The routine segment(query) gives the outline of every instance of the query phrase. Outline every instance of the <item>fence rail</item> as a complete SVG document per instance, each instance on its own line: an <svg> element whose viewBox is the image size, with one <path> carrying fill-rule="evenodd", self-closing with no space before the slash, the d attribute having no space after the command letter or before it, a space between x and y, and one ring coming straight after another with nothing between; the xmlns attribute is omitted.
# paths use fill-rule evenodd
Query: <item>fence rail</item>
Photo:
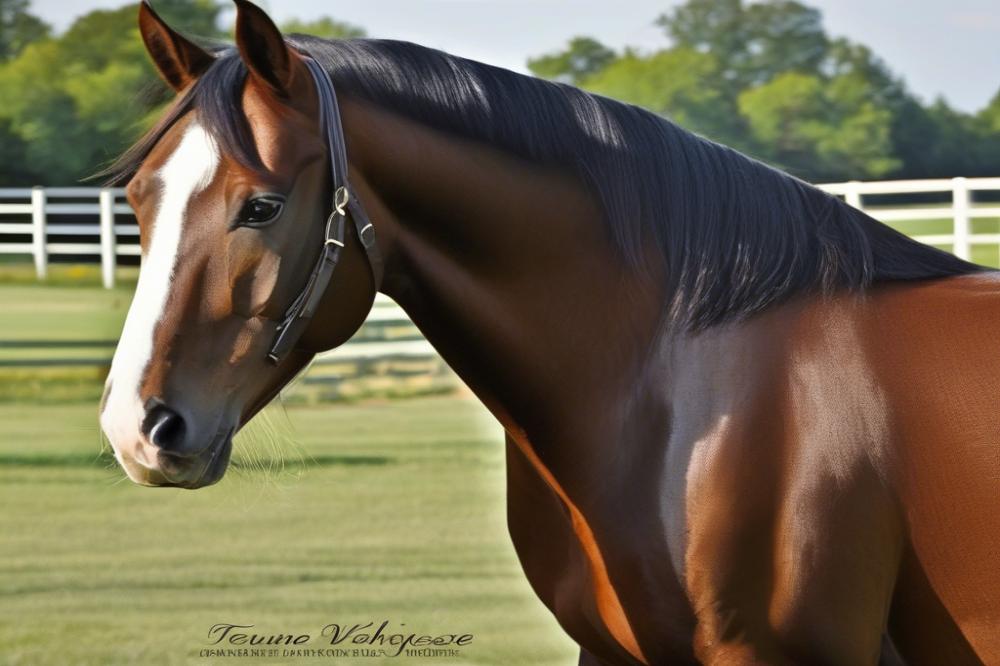
<svg viewBox="0 0 1000 666"><path fill-rule="evenodd" d="M1000 245L1000 234L983 234L972 233L972 219L1000 218L1000 206L973 206L973 192L1000 191L1000 178L969 178L959 177L950 179L935 179L904 181L877 181L869 182L853 181L820 185L819 187L832 194L843 196L847 203L866 212L884 222L917 221L937 220L951 218L953 227L951 234L913 235L916 240L933 245L950 245L956 255L964 259L971 259L971 246L977 244ZM890 207L864 207L864 195L893 195L935 193L951 193L950 205L894 208Z"/></svg>
<svg viewBox="0 0 1000 666"><path fill-rule="evenodd" d="M31 188L0 188L0 220L12 216L30 215L30 222L0 222L0 254L29 254L33 256L37 276L42 280L46 277L50 255L98 255L102 268L102 282L106 288L114 287L117 256L140 256L140 248L137 242L127 243L117 242L120 235L138 237L138 224L117 224L118 216L134 217L132 209L124 200L124 190L120 188L97 188L75 187L51 188L35 187ZM50 218L59 216L96 217L96 223L62 223L50 224ZM91 242L50 242L50 235L91 238ZM30 236L30 243L1 241L4 235ZM69 203L61 202L67 199L78 200Z"/></svg>

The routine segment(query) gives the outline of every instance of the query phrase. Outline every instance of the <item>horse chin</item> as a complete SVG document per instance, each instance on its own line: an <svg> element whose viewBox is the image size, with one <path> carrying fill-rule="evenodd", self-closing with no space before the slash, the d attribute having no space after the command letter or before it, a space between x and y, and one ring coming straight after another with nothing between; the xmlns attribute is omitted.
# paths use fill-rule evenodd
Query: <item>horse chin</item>
<svg viewBox="0 0 1000 666"><path fill-rule="evenodd" d="M148 487L174 487L194 490L215 484L223 477L229 465L232 449L232 431L195 457L182 457L163 452L156 453L156 466L147 467L132 460L122 459L122 466L131 480L140 485Z"/></svg>
<svg viewBox="0 0 1000 666"><path fill-rule="evenodd" d="M207 453L207 459L204 463L201 474L191 478L195 480L175 484L180 488L197 489L215 484L224 476L230 461L232 449L232 431L223 440L215 444Z"/></svg>

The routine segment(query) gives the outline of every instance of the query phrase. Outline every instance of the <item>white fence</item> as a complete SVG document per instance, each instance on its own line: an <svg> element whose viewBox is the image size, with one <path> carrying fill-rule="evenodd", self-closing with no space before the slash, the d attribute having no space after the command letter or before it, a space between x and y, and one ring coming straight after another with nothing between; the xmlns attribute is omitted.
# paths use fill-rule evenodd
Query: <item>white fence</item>
<svg viewBox="0 0 1000 666"><path fill-rule="evenodd" d="M132 209L124 200L124 190L119 188L0 188L0 254L29 254L33 256L36 272L40 279L46 278L49 255L99 255L104 286L109 288L114 285L117 257L125 255L139 256L140 250L138 243L127 244L116 242L119 235L138 237L138 227L134 222ZM51 219L68 216L83 216L95 218L96 222L61 224L50 224ZM49 242L50 234L88 239L85 242ZM26 243L2 242L5 235L30 235L31 241ZM31 221L6 221L9 216L24 216ZM118 224L118 216L133 218L129 223ZM76 200L67 204L66 199Z"/></svg>
<svg viewBox="0 0 1000 666"><path fill-rule="evenodd" d="M864 182L854 181L821 185L819 187L833 194L843 196L846 202L884 222L927 221L950 218L952 222L952 233L931 235L915 234L914 239L933 245L950 245L956 255L964 259L971 258L971 246L977 244L995 245L1000 244L1000 233L986 234L973 234L971 220L978 218L1000 218L1000 203L990 206L973 204L973 192L1000 191L1000 178L969 178L959 177L951 179L931 179L925 180ZM881 207L865 208L864 202L865 195L886 195L940 193L951 192L950 205L935 205L895 208Z"/></svg>
<svg viewBox="0 0 1000 666"><path fill-rule="evenodd" d="M38 278L45 278L50 255L92 255L100 257L104 287L113 287L118 256L138 256L141 250L136 242L119 242L119 236L138 237L138 229L122 189L74 188L37 188L0 188L0 254L17 254L32 255ZM848 203L885 222L952 219L952 230L950 234L914 235L916 239L929 244L951 246L955 254L966 259L971 256L971 246L977 244L1000 244L1000 233L973 234L971 220L978 218L1000 218L1000 204L991 206L973 205L973 192L1000 191L1000 178L954 178L932 180L864 182L855 181L820 185L822 189L845 198ZM943 205L892 207L866 207L864 197L872 195L911 195L925 193L950 193L950 202ZM61 223L58 218L69 216L92 218L96 221ZM77 238L78 242L49 242L50 235ZM4 242L4 236L30 237L30 242Z"/></svg>

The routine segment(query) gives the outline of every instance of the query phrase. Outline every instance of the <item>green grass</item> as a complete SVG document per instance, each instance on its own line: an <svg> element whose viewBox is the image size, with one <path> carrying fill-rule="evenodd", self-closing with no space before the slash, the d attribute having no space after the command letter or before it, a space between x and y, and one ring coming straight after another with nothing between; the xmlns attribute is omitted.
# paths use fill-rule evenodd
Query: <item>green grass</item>
<svg viewBox="0 0 1000 666"><path fill-rule="evenodd" d="M503 459L500 430L477 404L467 399L437 398L389 403L290 408L269 413L285 443L276 448L261 443L260 429L236 444L241 457L220 484L197 492L140 488L126 481L100 449L95 405L0 407L0 664L171 664L248 663L244 660L199 658L210 626L224 622L255 625L260 632L316 633L328 622L389 621L423 633L474 633L475 639L447 664L575 664L575 649L530 590L517 563L505 529ZM443 663L432 659L354 659L346 663ZM283 660L253 659L249 663L289 663Z"/></svg>
<svg viewBox="0 0 1000 666"><path fill-rule="evenodd" d="M78 264L50 263L47 270L48 274L45 283L51 286L88 287L97 287L102 285L101 268L96 264ZM0 284L34 284L38 282L33 264L30 259L13 255L0 255ZM116 282L131 289L135 285L138 275L138 267L120 266L116 269Z"/></svg>
<svg viewBox="0 0 1000 666"><path fill-rule="evenodd" d="M125 481L100 446L95 412L102 378L96 369L0 369L0 404L0 424L0 664L213 663L199 657L209 627L218 622L256 624L261 631L316 633L324 624L387 619L427 633L472 632L476 638L452 664L570 664L574 648L529 589L510 546L504 522L503 450L499 430L474 402L455 398L321 407L296 406L264 413L279 424L281 447L267 446L260 425L240 440L232 469L219 485L196 492L144 489ZM125 316L134 284L103 291L95 271L79 275L67 268L54 269L47 284L38 284L25 267L0 266L0 339L115 339ZM429 664L433 659L391 661ZM45 356L47 350L15 353Z"/></svg>
<svg viewBox="0 0 1000 666"><path fill-rule="evenodd" d="M53 284L21 279L25 270L15 271L7 265L0 268L0 340L115 340L119 335L130 302L133 285L128 283L111 290L100 289L99 281L92 285L86 277L80 285L74 284L63 270L53 277ZM28 369L0 367L0 403L36 404L41 403L94 402L100 397L106 369L97 367ZM46 358L56 353L61 357L110 357L112 349L29 350L0 348L0 360Z"/></svg>
<svg viewBox="0 0 1000 666"><path fill-rule="evenodd" d="M121 286L108 290L92 285L88 287L27 282L27 283L0 283L0 339L35 339L58 340L87 339L117 339L130 303L133 285Z"/></svg>

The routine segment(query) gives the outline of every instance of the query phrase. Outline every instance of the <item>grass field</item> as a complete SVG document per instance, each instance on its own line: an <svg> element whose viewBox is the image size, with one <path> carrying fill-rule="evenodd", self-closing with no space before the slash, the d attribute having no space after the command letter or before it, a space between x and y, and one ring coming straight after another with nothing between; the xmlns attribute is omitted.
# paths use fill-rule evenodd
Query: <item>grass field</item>
<svg viewBox="0 0 1000 666"><path fill-rule="evenodd" d="M247 659L201 659L209 628L216 623L254 624L260 633L317 633L325 624L390 620L391 628L430 633L472 633L475 639L454 658L295 660L316 663L575 664L572 645L531 592L517 564L505 529L503 459L500 430L475 402L459 398L432 398L377 404L292 408L271 415L286 442L275 450L248 436L236 449L253 451L269 473L249 468L245 452L220 484L197 492L140 488L126 481L100 452L94 405L0 406L0 664L166 664L247 663ZM290 663L281 659L250 659L248 663ZM308 647L325 647L317 636Z"/></svg>
<svg viewBox="0 0 1000 666"><path fill-rule="evenodd" d="M127 481L101 448L96 416L100 379L96 370L28 370L0 372L0 664L412 663L417 664L575 664L575 650L523 578L506 531L502 435L498 426L472 398L448 397L347 405L271 407L265 413L271 430L255 424L238 438L233 467L220 484L197 492L140 488ZM0 339L115 339L130 300L131 283L110 291L99 289L95 273L55 266L49 285L36 284L23 267L0 266ZM319 632L324 625L389 620L389 630L435 634L472 633L475 639L453 658L275 659L203 659L209 628L218 623L253 624L260 633L311 633L310 648L327 647Z"/></svg>
<svg viewBox="0 0 1000 666"><path fill-rule="evenodd" d="M26 269L15 270L9 267L0 267L0 340L113 340L118 337L129 305L134 284L128 282L112 290L101 289L93 271L82 272L82 281L74 282L70 269L56 268L50 284L25 279ZM94 403L100 398L105 370L101 367L10 368L0 366L0 404L14 402L25 404L80 402ZM0 360L42 358L54 352L44 349L5 349L0 344ZM65 358L110 356L112 350L58 350L58 357Z"/></svg>

